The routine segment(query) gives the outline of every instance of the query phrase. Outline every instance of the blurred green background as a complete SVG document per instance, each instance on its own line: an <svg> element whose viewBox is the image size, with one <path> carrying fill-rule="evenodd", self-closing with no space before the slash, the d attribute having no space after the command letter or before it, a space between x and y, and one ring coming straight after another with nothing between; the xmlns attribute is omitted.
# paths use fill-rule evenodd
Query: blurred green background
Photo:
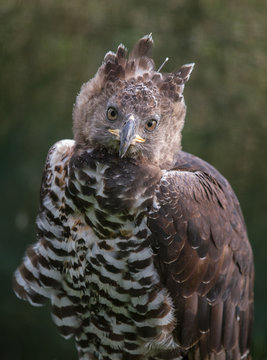
<svg viewBox="0 0 267 360"><path fill-rule="evenodd" d="M255 256L256 272L255 295L255 319L253 343L254 360L267 359L267 274L266 270L267 246L267 170L266 166L267 144L267 121L266 116L267 82L267 3L263 0L222 1L210 0L138 0L134 1L116 0L82 0L70 1L56 0L0 1L0 69L1 75L0 160L1 218L0 266L2 287L1 295L0 342L0 360L45 360L77 359L72 340L66 341L59 336L51 320L48 307L39 309L17 299L11 290L12 273L19 264L27 246L35 241L35 218L38 207L39 188L46 154L50 146L59 139L72 137L72 107L81 84L93 76L107 51L114 50L122 41L129 49L140 36L152 32L155 42L154 56L158 67L168 55L170 60L165 67L165 71L177 70L184 63L195 62L196 66L185 91L188 112L183 137L183 149L200 156L215 166L228 178L237 194L243 210Z"/></svg>

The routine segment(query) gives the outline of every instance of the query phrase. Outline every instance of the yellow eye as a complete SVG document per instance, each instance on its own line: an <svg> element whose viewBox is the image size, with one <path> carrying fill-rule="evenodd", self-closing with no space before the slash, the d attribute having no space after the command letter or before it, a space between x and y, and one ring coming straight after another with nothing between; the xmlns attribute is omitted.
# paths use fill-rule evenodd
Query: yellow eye
<svg viewBox="0 0 267 360"><path fill-rule="evenodd" d="M108 120L113 121L115 121L117 119L118 115L118 114L117 110L113 107L109 107L107 111L107 116Z"/></svg>
<svg viewBox="0 0 267 360"><path fill-rule="evenodd" d="M157 125L157 121L155 119L151 119L147 121L145 125L145 129L148 131L152 132L154 129L155 131L155 129Z"/></svg>

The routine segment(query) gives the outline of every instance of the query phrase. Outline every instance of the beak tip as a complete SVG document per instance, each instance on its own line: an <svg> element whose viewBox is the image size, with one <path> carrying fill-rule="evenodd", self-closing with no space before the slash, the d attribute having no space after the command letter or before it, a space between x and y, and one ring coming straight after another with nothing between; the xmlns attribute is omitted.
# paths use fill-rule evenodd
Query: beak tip
<svg viewBox="0 0 267 360"><path fill-rule="evenodd" d="M127 148L120 146L119 153L119 157L122 158L124 157L127 150Z"/></svg>

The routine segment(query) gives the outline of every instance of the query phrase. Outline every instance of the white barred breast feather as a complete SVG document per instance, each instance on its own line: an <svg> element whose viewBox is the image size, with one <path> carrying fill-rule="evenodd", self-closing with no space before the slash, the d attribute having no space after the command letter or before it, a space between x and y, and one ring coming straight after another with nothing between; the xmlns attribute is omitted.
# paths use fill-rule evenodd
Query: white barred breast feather
<svg viewBox="0 0 267 360"><path fill-rule="evenodd" d="M91 150L76 159L73 155L74 141L64 140L55 144L48 153L41 190L40 209L37 219L38 242L29 249L22 265L16 272L14 288L18 296L29 301L34 305L42 305L48 297L51 301L53 319L62 335L67 338L75 334L80 359L90 359L89 355L99 356L104 353L107 359L122 359L125 355L138 357L155 353L159 350L178 348L170 331L175 325L172 302L166 290L159 285L159 277L154 267L152 249L146 245L149 231L144 210L151 195L147 189L137 187L136 194L123 196L132 190L130 184L121 182L120 167L116 176L109 175L114 159L101 158L97 159L90 158ZM120 197L109 198L110 185L121 188ZM118 203L118 198L124 203L120 206L128 206L129 214L124 214ZM107 205L114 200L113 212ZM115 179L114 185L109 183Z"/></svg>
<svg viewBox="0 0 267 360"><path fill-rule="evenodd" d="M65 184L68 166L73 150L74 140L64 140L57 143L50 149L45 166L41 190L40 209L39 215L37 219L37 236L38 242L28 249L23 263L15 273L14 284L14 288L17 295L21 298L27 300L33 305L39 306L44 304L47 298L51 300L53 317L55 322L59 328L62 335L68 337L74 334L79 327L81 322L76 315L75 306L63 286L66 275L64 264L68 264L73 250L66 240L65 234L68 227L66 229L66 223L63 219L65 212L66 199L65 194Z"/></svg>

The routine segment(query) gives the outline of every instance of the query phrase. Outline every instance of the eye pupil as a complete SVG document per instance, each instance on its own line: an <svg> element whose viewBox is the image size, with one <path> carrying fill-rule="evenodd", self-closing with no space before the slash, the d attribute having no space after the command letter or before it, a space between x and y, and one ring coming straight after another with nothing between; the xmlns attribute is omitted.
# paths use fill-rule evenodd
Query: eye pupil
<svg viewBox="0 0 267 360"><path fill-rule="evenodd" d="M107 118L112 121L116 120L118 115L118 113L116 109L112 107L109 107L107 111Z"/></svg>
<svg viewBox="0 0 267 360"><path fill-rule="evenodd" d="M149 120L146 122L145 129L149 131L153 131L156 127L157 125L157 121L154 119L150 119L152 120Z"/></svg>

